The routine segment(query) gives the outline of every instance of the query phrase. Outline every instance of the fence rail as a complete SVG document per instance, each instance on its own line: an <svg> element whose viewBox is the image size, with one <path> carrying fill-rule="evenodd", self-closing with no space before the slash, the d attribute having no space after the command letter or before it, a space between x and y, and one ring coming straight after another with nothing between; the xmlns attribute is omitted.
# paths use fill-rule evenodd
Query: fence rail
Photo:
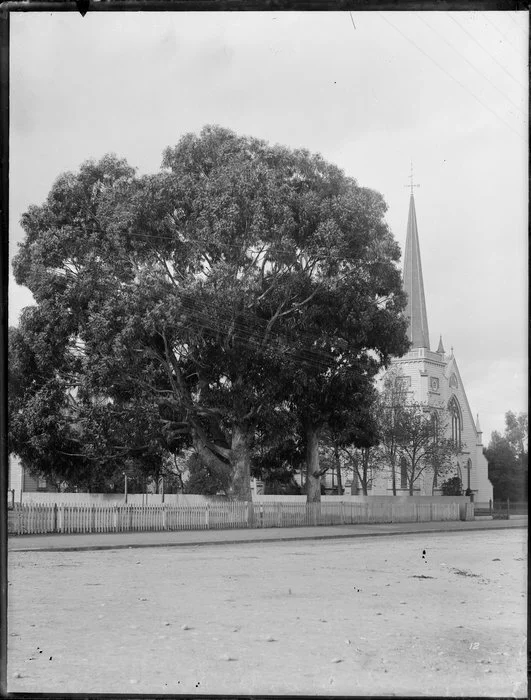
<svg viewBox="0 0 531 700"><path fill-rule="evenodd" d="M487 503L475 503L475 514L479 516L485 516L489 515L495 518L508 518L512 515L528 515L528 502L519 502L508 500L500 500L490 501Z"/></svg>
<svg viewBox="0 0 531 700"><path fill-rule="evenodd" d="M411 522L460 519L460 503L321 503L313 504L279 503L226 502L187 506L155 505L57 504L16 504L9 514L9 533L14 534L74 533L92 533L146 531L167 531L242 528L290 527L371 523ZM473 518L473 508L466 508L466 519Z"/></svg>

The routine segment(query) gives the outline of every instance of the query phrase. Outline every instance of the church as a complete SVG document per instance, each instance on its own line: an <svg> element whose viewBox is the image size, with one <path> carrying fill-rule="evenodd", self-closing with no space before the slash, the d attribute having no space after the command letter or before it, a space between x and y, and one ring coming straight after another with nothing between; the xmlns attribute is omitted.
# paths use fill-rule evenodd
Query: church
<svg viewBox="0 0 531 700"><path fill-rule="evenodd" d="M431 406L442 406L447 408L449 417L449 430L452 438L461 449L455 460L455 473L446 474L443 480L456 476L460 477L463 490L476 502L487 503L493 496L493 487L488 478L488 464L483 452L482 433L477 414L475 419L468 401L453 349L447 354L441 337L436 351L431 350L429 334L413 188L411 185L406 243L404 256L403 285L408 297L406 315L409 320L410 351L405 355L392 361L392 365L402 375L409 400ZM415 496L441 495L440 484L433 485L433 472L426 470L416 484ZM389 495L393 493L390 475L375 472L370 495ZM408 494L405 470L398 465L396 471L397 496Z"/></svg>

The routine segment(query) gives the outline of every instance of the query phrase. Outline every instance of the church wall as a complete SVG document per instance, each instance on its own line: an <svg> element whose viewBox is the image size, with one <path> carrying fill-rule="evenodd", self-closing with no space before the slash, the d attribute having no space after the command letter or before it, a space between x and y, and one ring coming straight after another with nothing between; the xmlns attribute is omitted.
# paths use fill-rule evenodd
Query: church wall
<svg viewBox="0 0 531 700"><path fill-rule="evenodd" d="M482 453L482 446L477 444L481 436L477 433L475 423L454 358L438 354L425 349L415 349L404 358L396 359L392 365L398 367L403 375L409 378L409 400L446 408L453 395L459 403L462 425L461 439L464 446L463 452L454 460L460 466L463 489L466 490L468 485L467 460L471 459L470 488L474 493L475 501L486 502L492 497L492 486L488 480L488 470L486 460ZM375 477L372 491L373 495L389 494L392 486L390 475L380 474ZM431 495L433 475L430 470L426 470L416 483L422 495ZM457 466L454 472L450 471L439 479L438 488L443 481L457 474ZM400 483L400 475L397 467L397 487ZM455 386L450 386L451 375L455 375L451 382Z"/></svg>
<svg viewBox="0 0 531 700"><path fill-rule="evenodd" d="M448 407L448 403L454 395L460 408L461 441L464 452L455 457L455 471L442 475L439 484L458 472L458 465L464 491L469 485L477 500L483 502L492 498L492 486L488 479L488 466L482 453L481 434L477 432L474 416L471 411L453 354L445 355L441 336L436 353L430 349L427 312L424 292L418 231L413 190L411 190L404 257L403 288L408 297L405 315L409 321L408 336L412 346L404 356L393 361L393 366L398 368L409 381L409 400L435 406ZM417 482L421 487L421 494L432 494L433 475L426 470ZM386 491L390 483L383 477L375 480L374 492ZM467 464L469 459L471 464L469 482Z"/></svg>
<svg viewBox="0 0 531 700"><path fill-rule="evenodd" d="M463 454L458 457L459 464L461 468L463 486L465 490L468 485L468 478L466 466L468 458L472 463L470 475L470 488L474 493L475 501L485 502L492 498L492 486L488 479L488 466L485 458L482 453L482 445L478 446L478 440L482 438L477 432L473 413L470 408L455 359L451 359L447 369L448 402L453 394L459 403L462 414L462 430ZM457 380L457 387L449 385Z"/></svg>

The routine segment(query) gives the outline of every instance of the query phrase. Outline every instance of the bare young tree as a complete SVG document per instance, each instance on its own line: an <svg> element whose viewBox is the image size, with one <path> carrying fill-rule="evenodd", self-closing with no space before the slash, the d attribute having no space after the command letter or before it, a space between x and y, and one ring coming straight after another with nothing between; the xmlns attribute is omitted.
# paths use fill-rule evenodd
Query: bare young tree
<svg viewBox="0 0 531 700"><path fill-rule="evenodd" d="M392 367L385 375L383 379L383 385L378 402L378 420L380 444L374 455L375 461L390 468L392 481L392 493L396 497L397 486L396 481L397 460L401 435L401 427L403 423L403 413L407 404L407 379L403 374L399 367Z"/></svg>
<svg viewBox="0 0 531 700"><path fill-rule="evenodd" d="M424 473L431 471L433 475L432 490L437 479L452 470L454 466L454 457L462 451L463 446L457 444L451 439L447 437L449 424L447 411L442 407L434 407L421 402L410 402L401 408L398 422L395 427L396 453L399 463L405 467L409 494L413 495L415 485Z"/></svg>

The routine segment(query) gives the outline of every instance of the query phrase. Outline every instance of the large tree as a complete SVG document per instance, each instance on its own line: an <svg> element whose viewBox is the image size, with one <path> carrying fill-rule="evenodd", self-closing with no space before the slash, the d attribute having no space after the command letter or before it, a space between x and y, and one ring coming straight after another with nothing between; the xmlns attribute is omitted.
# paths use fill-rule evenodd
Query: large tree
<svg viewBox="0 0 531 700"><path fill-rule="evenodd" d="M505 415L505 430L502 436L497 430L492 433L488 447L485 451L489 469L489 478L493 485L495 499L525 500L527 496L528 466L528 418L527 413L516 414L509 410Z"/></svg>
<svg viewBox="0 0 531 700"><path fill-rule="evenodd" d="M121 466L124 460L151 455L155 467L163 465L166 453L191 445L204 467L226 483L230 497L250 499L251 458L255 436L267 429L280 405L296 413L306 445L309 482L318 478L318 435L340 400L355 408L379 368L406 348L405 324L400 315L404 304L397 267L398 249L383 219L385 206L379 194L361 187L319 156L267 144L217 127L206 127L199 136L187 134L175 147L165 150L161 173L139 177L124 161L112 156L83 164L78 173L58 177L44 205L31 207L21 221L27 235L13 264L17 282L30 288L38 305L22 318L11 352L17 356L13 376L13 450L23 452L24 440L38 432L45 436L55 416L62 431L47 443L39 465L51 467L53 452L63 454L71 469L85 471L90 464ZM40 447L37 443L26 461L37 460ZM28 405L36 412L33 423L25 418Z"/></svg>

